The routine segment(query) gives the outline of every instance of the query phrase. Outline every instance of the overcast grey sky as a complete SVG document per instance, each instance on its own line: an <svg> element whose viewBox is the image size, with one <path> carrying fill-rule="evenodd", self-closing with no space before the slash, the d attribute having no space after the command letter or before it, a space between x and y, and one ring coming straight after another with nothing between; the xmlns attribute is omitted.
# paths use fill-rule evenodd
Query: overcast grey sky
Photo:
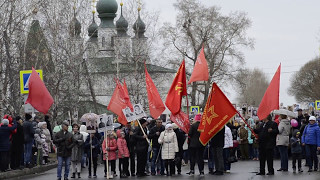
<svg viewBox="0 0 320 180"><path fill-rule="evenodd" d="M204 4L209 6L216 5L221 7L221 13L228 14L232 11L245 11L252 22L252 26L247 35L255 39L255 50L244 50L246 62L246 66L250 68L260 68L267 74L270 81L281 61L282 65L282 69L280 87L280 101L287 105L291 105L296 102L294 97L288 95L287 91L289 87L289 82L294 72L299 70L301 66L313 58L319 55L319 35L320 25L319 21L320 13L320 0L271 0L265 1L243 0L199 0ZM163 22L175 22L175 18L176 12L173 6L174 0L145 0L146 8L160 11L160 20ZM231 93L227 95L231 101L235 101L235 93Z"/></svg>

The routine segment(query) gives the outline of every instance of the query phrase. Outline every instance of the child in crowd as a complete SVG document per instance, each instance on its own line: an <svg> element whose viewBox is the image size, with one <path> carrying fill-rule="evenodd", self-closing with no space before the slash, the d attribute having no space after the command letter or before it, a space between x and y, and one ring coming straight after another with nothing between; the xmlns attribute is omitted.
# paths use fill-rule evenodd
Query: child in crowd
<svg viewBox="0 0 320 180"><path fill-rule="evenodd" d="M42 148L42 152L43 160L42 164L44 165L47 164L48 160L49 153L49 149L48 145L46 141L47 137L43 134L41 136L42 143L43 141Z"/></svg>
<svg viewBox="0 0 320 180"><path fill-rule="evenodd" d="M128 168L129 164L129 156L130 156L129 152L125 138L125 134L124 131L120 130L117 130L117 135L118 137L117 142L118 152L119 164L120 178L124 178L128 176L126 175L129 174Z"/></svg>
<svg viewBox="0 0 320 180"><path fill-rule="evenodd" d="M300 138L300 132L297 130L295 130L291 139L290 140L291 147L292 159L292 163L293 173L296 173L296 160L298 160L298 171L299 173L303 172L302 168L301 167L301 156L302 150Z"/></svg>
<svg viewBox="0 0 320 180"><path fill-rule="evenodd" d="M117 177L115 169L116 165L117 153L116 154L117 148L117 142L115 138L114 132L112 131L110 132L108 132L107 143L106 140L103 141L102 148L104 154L103 158L105 163L105 177L107 177L107 170L106 161L106 157L108 157L108 163L111 164L111 169L113 177Z"/></svg>

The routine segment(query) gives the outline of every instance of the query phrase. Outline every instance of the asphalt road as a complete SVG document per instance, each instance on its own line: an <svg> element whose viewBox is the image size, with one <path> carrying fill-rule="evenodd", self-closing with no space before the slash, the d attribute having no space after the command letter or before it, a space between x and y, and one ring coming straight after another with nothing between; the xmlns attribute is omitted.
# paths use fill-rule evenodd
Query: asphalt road
<svg viewBox="0 0 320 180"><path fill-rule="evenodd" d="M289 172L278 172L276 171L274 176L257 176L256 174L259 168L259 161L239 161L232 164L231 171L230 173L226 173L221 176L217 176L208 174L207 164L205 164L205 177L199 177L199 173L196 166L196 172L194 176L189 176L186 174L189 170L189 166L184 166L182 170L182 175L176 175L171 177L163 176L151 176L140 178L134 177L130 177L126 179L143 179L147 180L162 179L204 179L227 180L260 180L260 179L264 180L266 179L297 180L305 179L310 180L318 180L319 179L320 172L315 172L307 173L307 167L303 167L304 172L295 174L292 172L292 168L289 168ZM30 180L53 180L57 179L56 176L56 169L52 169L43 173L31 176L26 177L22 177L19 179ZM104 179L104 172L103 165L98 165L97 178L91 178L90 180L100 180ZM81 180L89 180L88 176L88 170L84 169L81 174ZM274 164L275 170L280 168L280 161L275 159ZM289 163L289 167L291 167L291 160ZM113 179L120 179L119 176ZM69 174L69 179L71 179L70 176Z"/></svg>

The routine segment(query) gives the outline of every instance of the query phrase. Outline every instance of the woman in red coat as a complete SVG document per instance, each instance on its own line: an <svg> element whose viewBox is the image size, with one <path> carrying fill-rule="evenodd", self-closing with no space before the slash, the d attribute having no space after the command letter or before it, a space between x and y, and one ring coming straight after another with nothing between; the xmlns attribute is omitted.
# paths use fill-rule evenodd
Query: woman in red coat
<svg viewBox="0 0 320 180"><path fill-rule="evenodd" d="M113 130L112 132L108 133L107 142L107 147L106 144L106 140L103 141L102 149L104 154L103 159L105 163L105 178L106 176L107 171L106 162L106 154L108 157L108 163L111 164L111 170L113 173L114 178L116 175L117 177L115 169L116 165L117 153L116 154L117 148L117 142L114 135L114 134Z"/></svg>
<svg viewBox="0 0 320 180"><path fill-rule="evenodd" d="M118 150L119 164L120 178L125 177L127 177L128 172L129 173L128 169L129 163L129 159L130 155L125 138L125 132L121 130L117 130L117 135L118 137L117 142Z"/></svg>

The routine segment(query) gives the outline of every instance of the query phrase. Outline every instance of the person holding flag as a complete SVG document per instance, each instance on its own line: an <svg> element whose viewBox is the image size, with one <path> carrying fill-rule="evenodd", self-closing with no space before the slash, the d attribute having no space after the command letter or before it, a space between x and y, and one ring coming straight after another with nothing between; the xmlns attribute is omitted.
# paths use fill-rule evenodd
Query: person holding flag
<svg viewBox="0 0 320 180"><path fill-rule="evenodd" d="M141 118L139 121L139 124L140 122L142 128L136 128L134 133L133 135L136 140L136 145L137 163L137 176L140 177L146 176L149 175L145 173L145 169L147 161L148 151L149 144L147 140L148 136L145 134L147 134L147 130L146 125L147 127L147 122L145 118Z"/></svg>
<svg viewBox="0 0 320 180"><path fill-rule="evenodd" d="M257 128L253 131L258 134L259 140L259 153L260 169L259 173L256 174L259 175L265 175L265 163L267 160L268 167L268 171L267 175L274 175L273 160L273 150L276 145L276 139L277 135L279 132L277 124L273 121L272 120L272 116L268 114L268 118L263 119L263 123Z"/></svg>
<svg viewBox="0 0 320 180"><path fill-rule="evenodd" d="M205 148L201 143L199 140L200 134L200 133L198 130L201 118L201 114L197 114L195 117L195 123L192 124L189 131L190 142L189 143L190 161L190 172L186 173L190 175L190 176L194 175L195 171L194 172L195 163L197 162L199 170L200 176L204 176L204 166L203 153Z"/></svg>

